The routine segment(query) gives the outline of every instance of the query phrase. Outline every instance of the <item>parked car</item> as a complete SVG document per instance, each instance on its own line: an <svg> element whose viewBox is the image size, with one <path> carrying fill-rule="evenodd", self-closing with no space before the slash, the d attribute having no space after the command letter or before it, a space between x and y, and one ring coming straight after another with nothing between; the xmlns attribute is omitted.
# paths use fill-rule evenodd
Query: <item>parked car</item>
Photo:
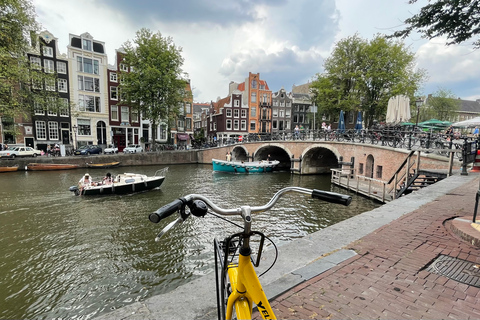
<svg viewBox="0 0 480 320"><path fill-rule="evenodd" d="M134 153L143 152L143 147L139 144L131 144L124 148L123 152L126 153Z"/></svg>
<svg viewBox="0 0 480 320"><path fill-rule="evenodd" d="M96 145L85 145L74 151L74 155L84 155L97 154L101 154L102 152L102 148Z"/></svg>
<svg viewBox="0 0 480 320"><path fill-rule="evenodd" d="M113 145L109 145L108 147L103 150L104 154L114 154L118 153L118 148Z"/></svg>
<svg viewBox="0 0 480 320"><path fill-rule="evenodd" d="M0 151L0 157L3 158L11 158L13 159L17 157L36 157L39 155L41 155L41 151L34 149L31 147L10 147L6 150Z"/></svg>

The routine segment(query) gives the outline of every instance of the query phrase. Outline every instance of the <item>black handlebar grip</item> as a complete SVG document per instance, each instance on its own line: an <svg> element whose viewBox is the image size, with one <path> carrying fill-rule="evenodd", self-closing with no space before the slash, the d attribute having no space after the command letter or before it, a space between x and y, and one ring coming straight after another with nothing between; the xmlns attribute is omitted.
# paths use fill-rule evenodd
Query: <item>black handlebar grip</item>
<svg viewBox="0 0 480 320"><path fill-rule="evenodd" d="M323 200L328 202L340 204L347 206L351 203L352 199L352 197L347 195L337 193L314 189L312 193L312 198L315 198Z"/></svg>
<svg viewBox="0 0 480 320"><path fill-rule="evenodd" d="M155 212L150 214L149 216L149 220L154 223L158 223L159 222L163 219L168 217L179 210L180 210L184 203L185 202L181 199L177 199L166 205L165 205L159 209Z"/></svg>

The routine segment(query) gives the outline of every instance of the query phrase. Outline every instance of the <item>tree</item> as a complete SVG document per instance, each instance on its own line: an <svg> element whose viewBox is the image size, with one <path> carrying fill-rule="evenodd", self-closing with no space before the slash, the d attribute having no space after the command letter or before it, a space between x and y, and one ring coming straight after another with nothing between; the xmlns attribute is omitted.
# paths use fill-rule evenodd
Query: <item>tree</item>
<svg viewBox="0 0 480 320"><path fill-rule="evenodd" d="M186 77L182 70L184 60L181 54L181 48L177 48L170 37L162 37L161 32L153 33L147 29L143 28L137 32L133 45L129 40L124 44L125 54L123 63L130 67L130 72L120 72L121 81L120 88L121 103L126 104L141 112L143 119L152 121L152 129L156 130L156 124L160 121L166 121L170 132L170 123L179 115L179 108L185 99Z"/></svg>
<svg viewBox="0 0 480 320"><path fill-rule="evenodd" d="M30 67L26 55L30 47L31 34L38 30L38 26L35 20L33 6L29 0L0 0L0 114L6 117L13 117L31 107L30 74Z"/></svg>
<svg viewBox="0 0 480 320"><path fill-rule="evenodd" d="M399 94L405 94L411 97L411 101L414 101L413 96L425 78L425 71L421 69L415 71L415 57L402 42L390 40L383 36L378 35L370 41L362 39L357 35L341 40L336 46L331 56L325 60L324 66L325 72L317 76L316 80L311 83L315 101L321 111L318 111L333 116L337 116L341 110L348 112L359 110L363 111L365 115L364 119L367 128L373 124L373 120L382 118L385 114L389 98Z"/></svg>
<svg viewBox="0 0 480 320"><path fill-rule="evenodd" d="M424 115L422 118L423 121L433 118L443 121L452 121L460 108L461 102L450 90L439 88L436 92L429 96L424 107L424 112L419 112Z"/></svg>
<svg viewBox="0 0 480 320"><path fill-rule="evenodd" d="M424 38L431 39L445 35L447 38L447 45L458 44L478 35L480 32L480 1L476 0L438 0L428 4L421 8L420 12L405 20L406 29L394 32L393 37L399 37L404 38L410 35L411 32L416 31L422 34ZM480 40L475 40L473 44L475 48L480 48ZM418 0L409 0L410 5Z"/></svg>

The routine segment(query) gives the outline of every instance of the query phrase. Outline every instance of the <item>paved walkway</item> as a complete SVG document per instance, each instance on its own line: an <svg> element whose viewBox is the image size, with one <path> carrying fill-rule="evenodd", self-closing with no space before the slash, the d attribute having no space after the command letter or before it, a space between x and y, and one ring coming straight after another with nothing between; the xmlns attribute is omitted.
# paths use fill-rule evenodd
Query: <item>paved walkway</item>
<svg viewBox="0 0 480 320"><path fill-rule="evenodd" d="M480 239L480 232L471 225L475 202L475 195L479 187L479 178L477 177L463 185L403 216L350 244L346 247L358 253L325 272L310 279L274 299L272 305L278 319L480 319L480 288L475 286L458 282L441 275L430 272L427 268L440 254L472 262L474 277L480 277L480 248L462 239L451 231L452 227L470 234L472 239Z"/></svg>

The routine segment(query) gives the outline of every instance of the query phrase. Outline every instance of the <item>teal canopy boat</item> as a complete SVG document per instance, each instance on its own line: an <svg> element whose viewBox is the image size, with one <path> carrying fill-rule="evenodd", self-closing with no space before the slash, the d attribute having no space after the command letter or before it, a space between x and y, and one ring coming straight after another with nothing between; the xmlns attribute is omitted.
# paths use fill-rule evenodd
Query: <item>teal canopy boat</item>
<svg viewBox="0 0 480 320"><path fill-rule="evenodd" d="M244 173L242 174L257 173L272 172L273 170L280 162L276 160L272 161L263 160L265 161L244 162L242 161L227 161L215 159L212 159L213 171L217 172L236 173Z"/></svg>

